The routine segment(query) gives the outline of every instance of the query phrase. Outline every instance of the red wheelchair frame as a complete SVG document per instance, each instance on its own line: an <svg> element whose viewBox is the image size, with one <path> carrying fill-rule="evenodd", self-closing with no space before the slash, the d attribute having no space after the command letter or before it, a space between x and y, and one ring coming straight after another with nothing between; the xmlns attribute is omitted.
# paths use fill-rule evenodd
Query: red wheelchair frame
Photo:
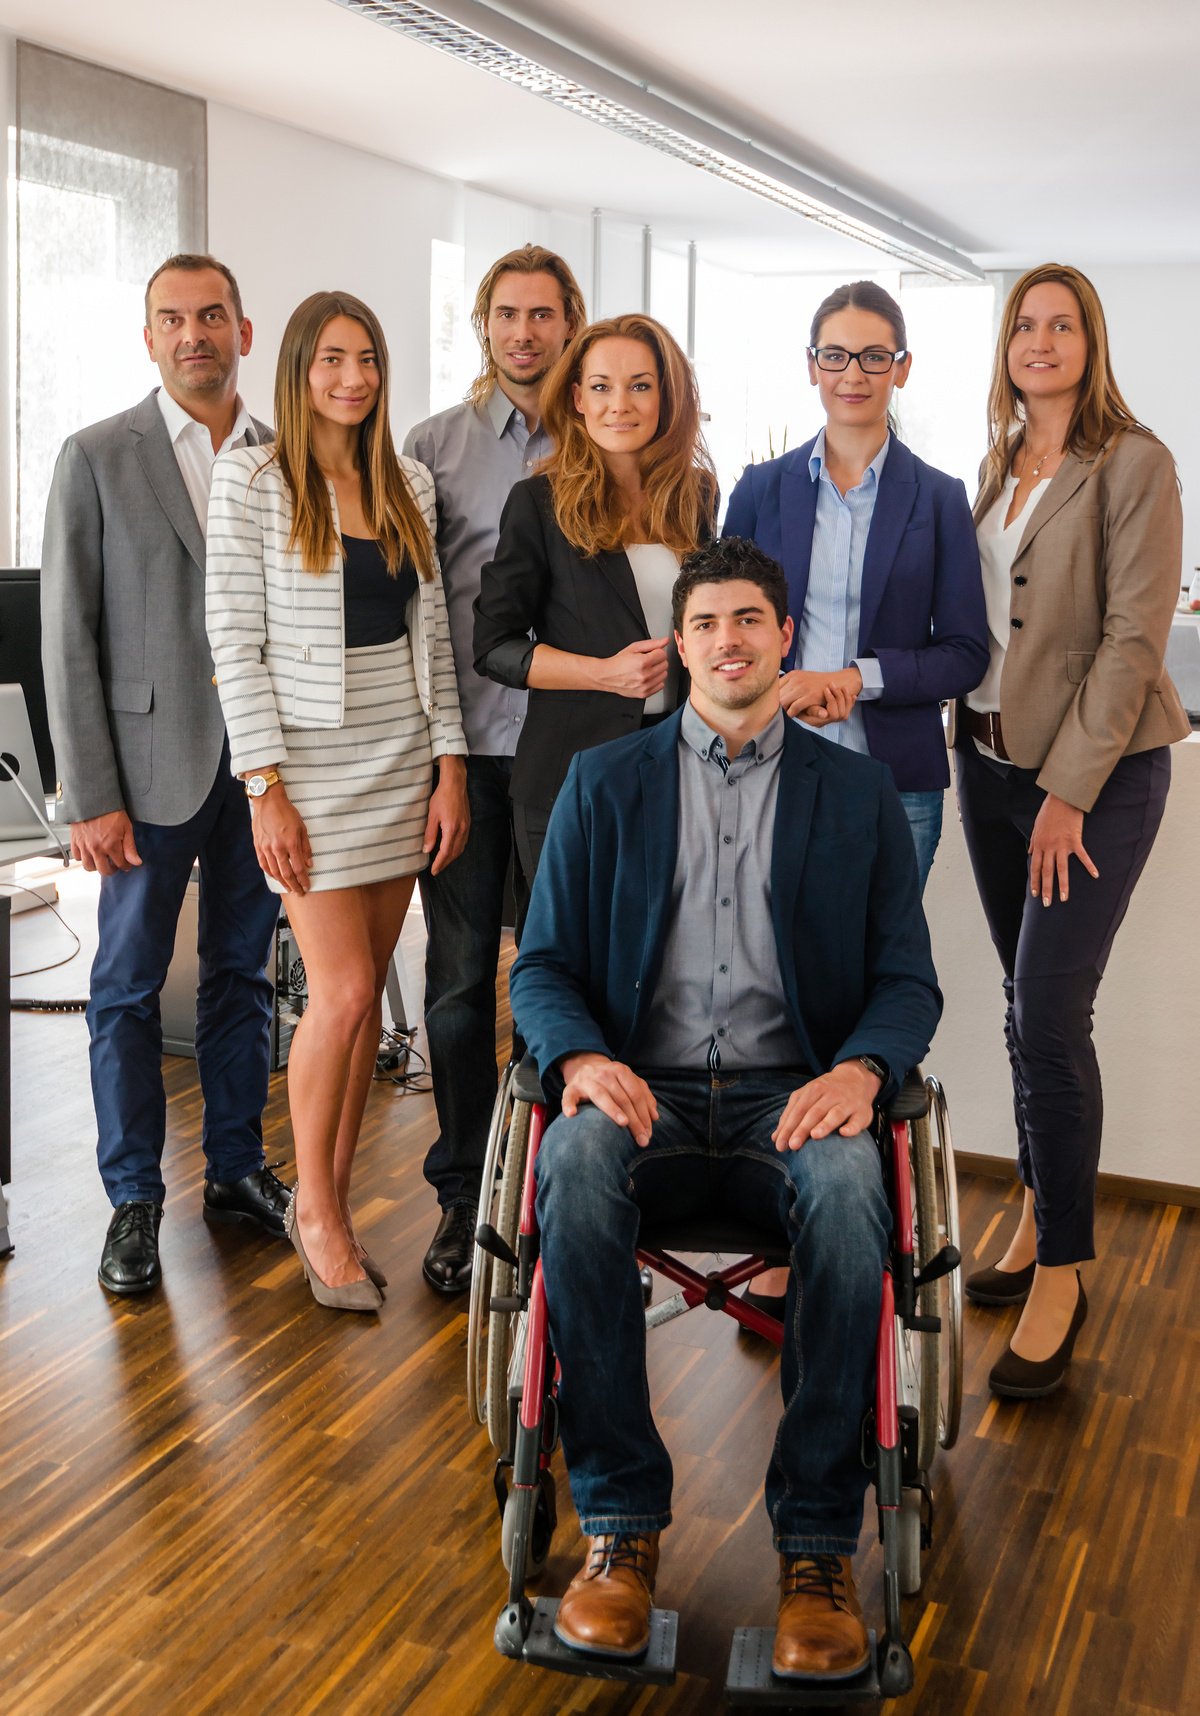
<svg viewBox="0 0 1200 1716"><path fill-rule="evenodd" d="M934 1081L914 1073L876 1120L894 1229L882 1278L877 1334L874 1401L863 1428L864 1461L873 1472L884 1561L884 1634L866 1671L853 1682L799 1682L770 1676L770 1629L742 1628L735 1632L727 1693L743 1702L801 1705L899 1696L912 1687L913 1668L903 1629L900 1596L918 1588L920 1551L930 1540L933 1500L919 1454L919 1411L901 1398L898 1356L914 1338L945 1339L944 1318L928 1314L929 1288L959 1269L952 1149L942 1093ZM495 1625L495 1645L502 1654L574 1674L663 1684L674 1678L675 1615L654 1609L650 1651L637 1663L571 1652L552 1633L556 1602L526 1597L525 1580L545 1564L556 1523L555 1485L550 1463L557 1444L557 1364L550 1338L535 1208L536 1161L546 1120L542 1097L532 1066L524 1066L512 1078L512 1097L530 1106L515 1253L506 1238L484 1220L475 1235L480 1251L508 1267L513 1291L490 1301L490 1313L522 1320L508 1392L508 1446L496 1464L495 1486L502 1519L502 1554L509 1573L509 1597ZM677 1285L679 1292L646 1313L649 1328L704 1303L779 1346L784 1334L779 1320L748 1304L732 1290L789 1257L780 1237L726 1220L655 1225L638 1238L637 1260ZM932 1251L933 1232L925 1234L917 1258L913 1210L932 1207L913 1194L910 1128L924 1123L932 1102L936 1105L948 1218L939 1249ZM676 1251L746 1253L730 1266L702 1275L672 1254ZM953 1376L940 1441L949 1447L957 1427L961 1372Z"/></svg>

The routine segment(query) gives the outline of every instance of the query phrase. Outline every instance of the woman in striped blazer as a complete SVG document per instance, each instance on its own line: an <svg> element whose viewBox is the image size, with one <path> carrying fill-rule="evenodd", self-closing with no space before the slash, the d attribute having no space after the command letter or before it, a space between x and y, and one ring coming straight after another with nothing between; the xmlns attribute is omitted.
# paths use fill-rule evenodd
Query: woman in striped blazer
<svg viewBox="0 0 1200 1716"><path fill-rule="evenodd" d="M276 444L224 454L214 464L207 558L207 623L235 772L247 782L256 852L271 887L283 895L305 968L309 1001L291 1043L287 1079L299 1182L287 1226L317 1300L340 1308L378 1310L384 1278L355 1236L348 1195L354 1154L379 1042L383 983L419 870L440 871L462 851L469 830L463 738L444 599L434 545L435 499L428 470L395 454L387 417L387 350L379 323L367 306L346 294L320 292L299 305L284 332L275 379Z"/></svg>

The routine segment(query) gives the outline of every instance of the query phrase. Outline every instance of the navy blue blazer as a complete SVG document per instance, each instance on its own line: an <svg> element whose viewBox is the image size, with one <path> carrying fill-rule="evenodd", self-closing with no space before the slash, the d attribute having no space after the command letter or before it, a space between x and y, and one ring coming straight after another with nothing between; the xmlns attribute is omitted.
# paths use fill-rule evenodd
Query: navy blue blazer
<svg viewBox="0 0 1200 1716"><path fill-rule="evenodd" d="M860 704L870 754L888 764L901 791L930 791L948 786L949 774L940 702L967 694L979 684L988 664L988 633L975 528L963 483L924 463L893 435L883 469L866 547L857 657L875 656L882 666L883 695ZM798 624L807 593L818 490L807 468L816 439L776 459L747 467L731 495L722 534L750 538L783 566L788 580L790 613Z"/></svg>
<svg viewBox="0 0 1200 1716"><path fill-rule="evenodd" d="M778 959L789 1015L807 1065L817 1072L864 1053L879 1057L900 1078L925 1055L941 1010L908 822L885 767L787 722L781 764L770 879L775 946L762 957ZM569 1053L597 1051L628 1063L635 1061L639 1033L653 1008L669 917L679 815L679 740L681 711L658 725L575 756L552 815L510 984L514 1019L552 1096L562 1091L552 1069Z"/></svg>

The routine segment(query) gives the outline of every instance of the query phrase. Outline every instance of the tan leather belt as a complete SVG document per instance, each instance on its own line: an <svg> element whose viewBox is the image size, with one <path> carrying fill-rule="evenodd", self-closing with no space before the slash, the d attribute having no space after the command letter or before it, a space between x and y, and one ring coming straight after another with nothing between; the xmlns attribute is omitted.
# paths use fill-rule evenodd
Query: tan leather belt
<svg viewBox="0 0 1200 1716"><path fill-rule="evenodd" d="M959 701L959 717L970 736L990 748L996 757L1007 762L1011 760L1004 744L999 713L975 711L963 700Z"/></svg>

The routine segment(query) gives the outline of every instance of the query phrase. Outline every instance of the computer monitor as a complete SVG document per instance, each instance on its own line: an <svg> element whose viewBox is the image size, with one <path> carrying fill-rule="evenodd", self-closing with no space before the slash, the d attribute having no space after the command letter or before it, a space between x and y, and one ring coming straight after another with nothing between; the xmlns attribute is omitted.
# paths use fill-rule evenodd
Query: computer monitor
<svg viewBox="0 0 1200 1716"><path fill-rule="evenodd" d="M23 689L34 740L42 789L47 797L53 797L56 790L57 773L50 734L41 659L40 574L37 568L0 569L0 684L19 684Z"/></svg>

